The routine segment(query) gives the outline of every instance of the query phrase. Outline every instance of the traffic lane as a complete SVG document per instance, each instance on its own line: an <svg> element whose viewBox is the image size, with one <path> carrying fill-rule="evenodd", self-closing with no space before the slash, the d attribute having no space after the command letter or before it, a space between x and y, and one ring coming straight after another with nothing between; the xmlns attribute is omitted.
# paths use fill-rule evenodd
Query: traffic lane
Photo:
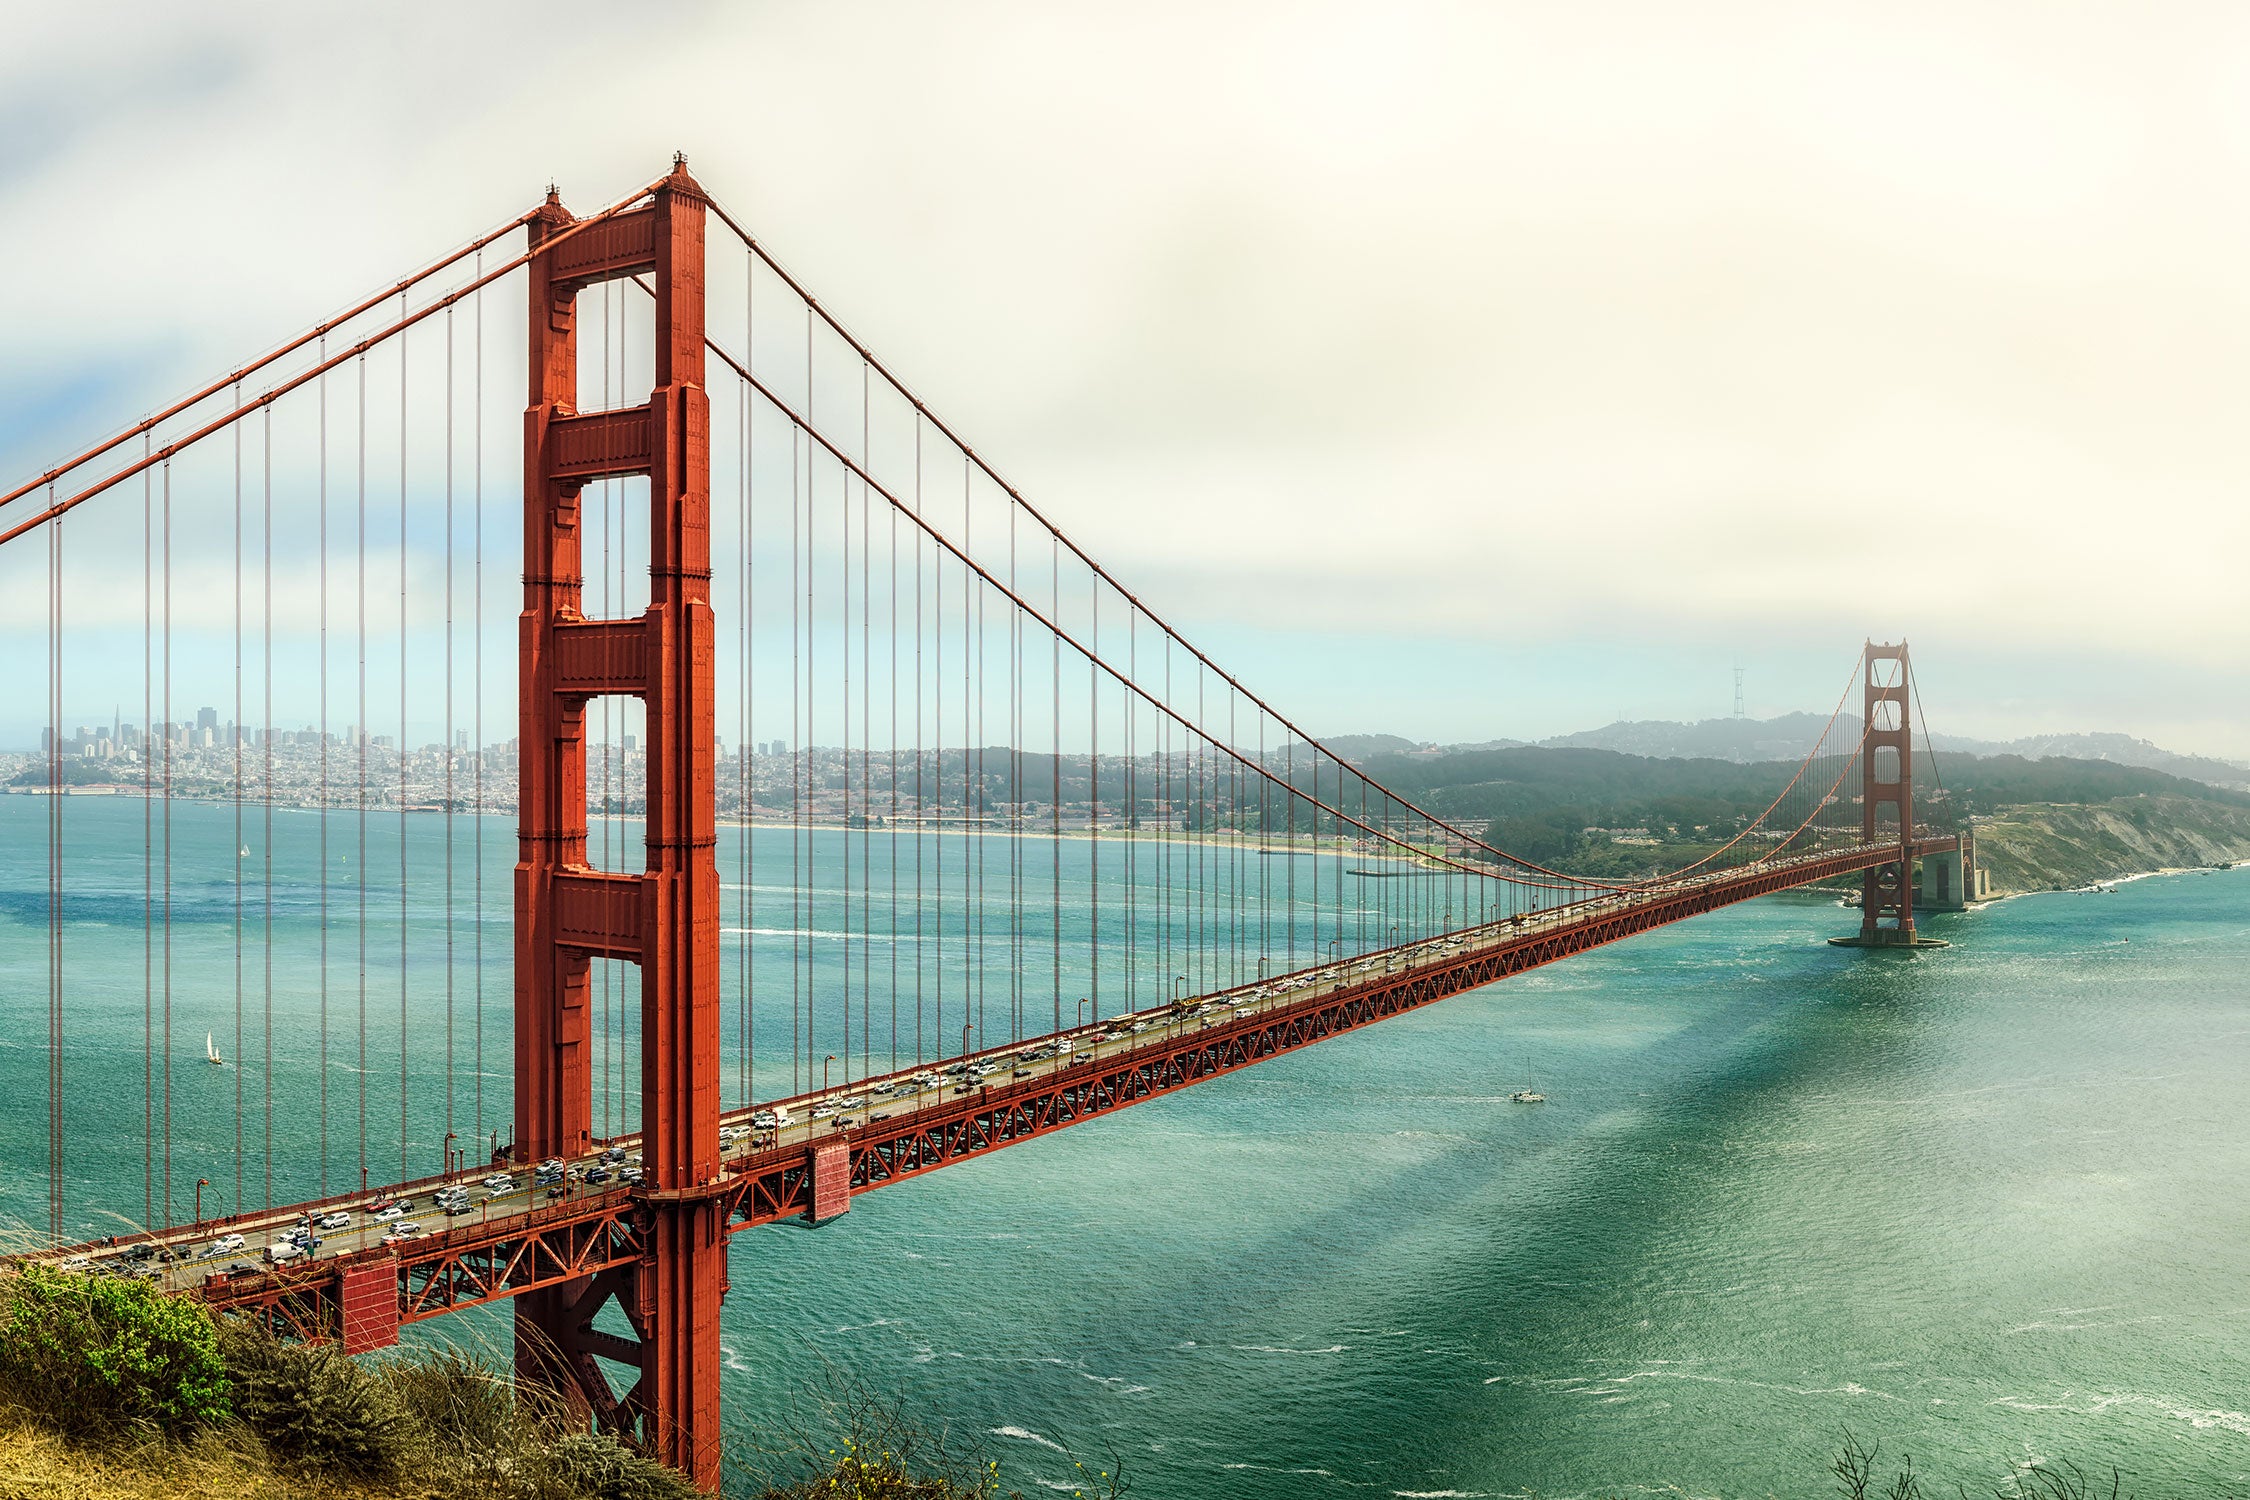
<svg viewBox="0 0 2250 1500"><path fill-rule="evenodd" d="M1402 958L1410 968L1432 957L1461 958L1506 938L1544 931L1589 914L1582 909L1574 915L1554 909L1524 923L1502 922L1466 930L1458 947L1430 939L1308 970L1268 980L1195 998L1191 1007L1207 1007L1214 998L1237 1013L1261 1014L1297 1004L1324 982L1341 987L1349 980L1392 969ZM805 1116L777 1129L742 1138L721 1155L739 1158L784 1145L809 1146L875 1122L872 1115L918 1112L992 1085L953 1077L875 1099L870 1089L875 1082L912 1081L913 1074L905 1070L784 1102ZM1184 1032L1188 1019L1164 1005L1119 1015L1063 1034L1075 1042L1073 1052L1031 1062L1018 1051L990 1051L968 1055L1008 1071L1007 1083L1018 1082L1017 1073L1060 1073L1087 1060L1108 1061L1140 1049L1147 1031L1162 1026L1175 1040ZM212 1229L202 1236L181 1236L154 1242L184 1257L161 1269L168 1279L189 1283L237 1261L259 1261L267 1247L302 1221L284 1210ZM477 1191L488 1172L480 1166L443 1179L443 1186L469 1188L482 1222L524 1213L544 1199L537 1182L518 1180L513 1190L497 1196ZM328 1259L378 1246L389 1226L365 1221L363 1208L352 1206L353 1224L343 1230L317 1231L323 1241L314 1258ZM832 1106L855 1093L863 1096L849 1128L810 1118L811 1109ZM406 1217L421 1220L424 1234L435 1234L451 1223L434 1204L417 1201ZM231 1232L245 1236L240 1249L213 1255L210 1248ZM601 1150L569 1162L582 1171L602 1161ZM1224 1023L1222 1017L1209 1015L1195 1017L1199 1030ZM638 1144L638 1134L616 1138L603 1148ZM737 1119L772 1105L752 1106L732 1112ZM1111 1042L1100 1034L1120 1027L1128 1032ZM92 1257L96 1265L116 1262L116 1253ZM573 1183L572 1192L589 1191L592 1185ZM1033 1039L1031 1048L1052 1044L1050 1039ZM1264 996L1243 993L1255 987L1269 990Z"/></svg>

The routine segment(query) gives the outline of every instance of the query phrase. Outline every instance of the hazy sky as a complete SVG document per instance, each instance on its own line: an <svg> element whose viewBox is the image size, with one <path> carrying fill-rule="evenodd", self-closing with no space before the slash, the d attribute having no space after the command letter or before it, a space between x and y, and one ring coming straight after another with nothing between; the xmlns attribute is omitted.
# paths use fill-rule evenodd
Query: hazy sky
<svg viewBox="0 0 2250 1500"><path fill-rule="evenodd" d="M22 476L526 205L551 178L585 210L660 172L675 147L784 261L1068 531L1247 680L1312 727L1447 739L1545 736L1614 718L1724 714L1739 661L1754 714L1828 706L1862 637L1910 637L1934 728L1972 735L2115 728L2202 752L2250 758L2250 293L2250 8L1954 4L954 5L18 7L0 72L0 466Z"/></svg>

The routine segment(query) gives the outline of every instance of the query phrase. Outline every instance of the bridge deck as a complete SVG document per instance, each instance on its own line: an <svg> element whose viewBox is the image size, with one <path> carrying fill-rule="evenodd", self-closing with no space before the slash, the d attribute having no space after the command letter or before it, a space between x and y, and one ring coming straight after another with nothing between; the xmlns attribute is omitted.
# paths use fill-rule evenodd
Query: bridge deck
<svg viewBox="0 0 2250 1500"><path fill-rule="evenodd" d="M1059 1034L726 1113L740 1133L725 1146L722 1180L711 1189L725 1205L730 1232L791 1217L829 1217L848 1208L849 1196L1049 1133L1609 942L1737 902L1895 860L1896 842L1810 854L1584 901L1065 1030ZM517 1167L512 1191L481 1195L473 1218L443 1218L430 1197L441 1186L475 1187L498 1169L484 1167L145 1235L45 1252L38 1259L112 1263L138 1242L153 1242L169 1258L150 1267L160 1284L219 1308L260 1309L279 1326L309 1336L342 1336L348 1349L390 1343L399 1325L580 1278L639 1259L645 1251L642 1189L573 1182L553 1201ZM228 1270L306 1216L341 1210L378 1198L409 1198L428 1231L389 1248L379 1242L388 1226L352 1209L353 1226L328 1235L315 1259L289 1267ZM1914 855L1950 852L1955 839L1917 838ZM786 1105L787 1124L751 1128L750 1117ZM213 1253L226 1235L244 1236L241 1250ZM395 1317L377 1286L395 1289ZM634 1147L630 1136L603 1146Z"/></svg>

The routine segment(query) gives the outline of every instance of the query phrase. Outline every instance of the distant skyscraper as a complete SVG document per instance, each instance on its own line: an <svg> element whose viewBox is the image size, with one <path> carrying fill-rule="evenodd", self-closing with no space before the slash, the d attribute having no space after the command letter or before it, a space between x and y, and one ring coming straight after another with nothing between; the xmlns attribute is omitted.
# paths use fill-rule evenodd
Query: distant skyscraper
<svg viewBox="0 0 2250 1500"><path fill-rule="evenodd" d="M218 720L217 711L210 707L202 707L198 711L195 727L200 730L216 730L218 726Z"/></svg>

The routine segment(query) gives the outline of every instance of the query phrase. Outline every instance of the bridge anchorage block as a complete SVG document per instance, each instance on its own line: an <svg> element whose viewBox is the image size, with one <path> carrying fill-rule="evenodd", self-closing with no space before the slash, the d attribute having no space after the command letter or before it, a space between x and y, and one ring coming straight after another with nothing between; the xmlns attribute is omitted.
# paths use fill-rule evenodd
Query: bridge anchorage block
<svg viewBox="0 0 2250 1500"><path fill-rule="evenodd" d="M816 1227L844 1214L850 1209L850 1151L847 1143L840 1140L830 1140L813 1145L807 1153L811 1179L806 1223Z"/></svg>

